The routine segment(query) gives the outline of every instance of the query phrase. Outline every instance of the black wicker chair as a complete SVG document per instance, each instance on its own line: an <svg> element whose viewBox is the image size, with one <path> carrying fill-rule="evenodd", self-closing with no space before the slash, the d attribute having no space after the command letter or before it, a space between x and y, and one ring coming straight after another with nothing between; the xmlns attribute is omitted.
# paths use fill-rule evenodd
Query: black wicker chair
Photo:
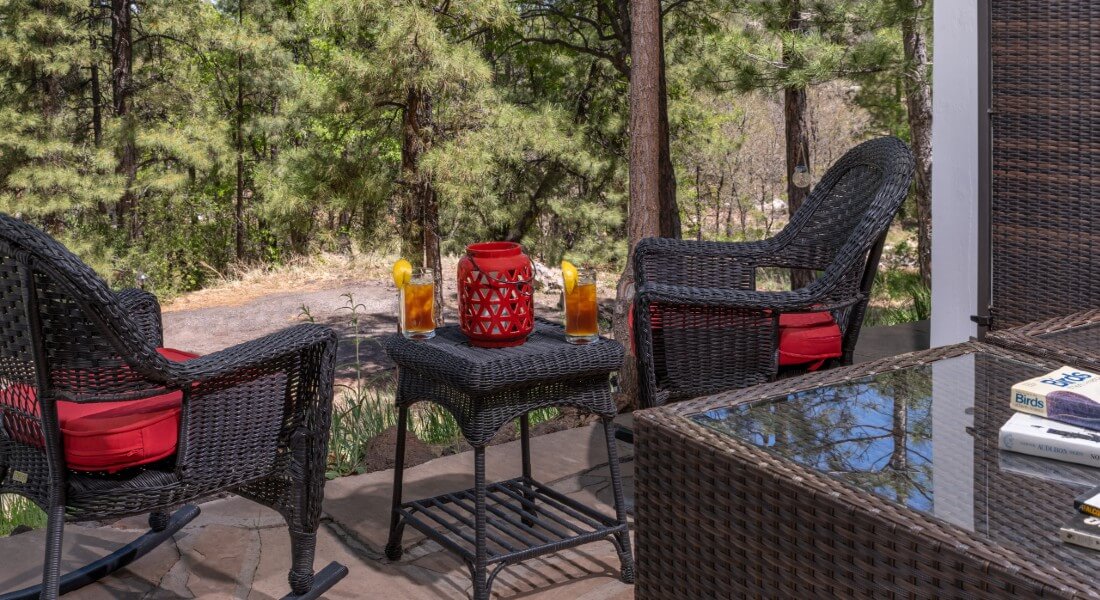
<svg viewBox="0 0 1100 600"><path fill-rule="evenodd" d="M785 228L771 239L748 243L703 242L649 237L638 243L633 256L636 287L633 318L641 407L652 407L673 400L753 385L775 379L779 373L778 344L780 313L829 312L842 332L841 355L833 363L850 364L888 228L908 191L913 171L913 157L904 143L895 138L880 138L863 143L850 151L826 173ZM756 290L756 269L764 267L807 269L820 273L810 285L793 291L772 292Z"/></svg>
<svg viewBox="0 0 1100 600"><path fill-rule="evenodd" d="M0 596L6 598L53 598L98 579L136 559L169 538L200 512L195 505L169 510L216 492L231 491L279 511L288 523L292 543L291 590L300 598L316 598L348 572L335 562L314 575L314 552L323 496L337 338L331 330L317 325L302 325L186 362L172 362L157 352L162 343L160 308L155 296L135 289L115 294L88 266L43 232L15 218L0 214L0 447L0 492L25 496L45 510L48 519L43 584ZM79 472L69 468L57 410L60 403L132 402L179 392L178 439L173 456L117 472ZM64 521L111 519L148 512L151 531L114 553L62 577L60 565Z"/></svg>

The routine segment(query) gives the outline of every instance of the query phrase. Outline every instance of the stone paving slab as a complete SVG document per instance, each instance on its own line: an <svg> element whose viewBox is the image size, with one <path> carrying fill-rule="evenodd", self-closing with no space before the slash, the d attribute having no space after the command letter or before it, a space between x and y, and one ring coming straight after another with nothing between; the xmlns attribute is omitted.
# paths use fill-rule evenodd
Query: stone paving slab
<svg viewBox="0 0 1100 600"><path fill-rule="evenodd" d="M239 497L232 495L201 504L201 514L166 544L114 575L65 597L76 600L129 599L237 598L251 600L276 600L289 591L286 576L290 561L290 541L280 514ZM392 470L331 481L326 488L325 519L318 536L317 569L334 560L348 566L351 573L324 597L332 599L379 598L422 600L470 598L471 586L467 566L436 544L406 527L403 560L393 563L380 553L387 539ZM493 598L548 600L625 600L633 597L633 587L619 582L619 560L612 544L606 540L506 568L496 580ZM603 429L598 425L548 434L531 440L535 477L565 494L613 515ZM103 526L72 524L66 526L65 563L67 569L106 554L146 531L146 518L133 517ZM0 539L0 593L36 583L40 577L45 532L40 530ZM472 486L472 452L439 458L406 471L406 498L425 497ZM512 442L487 449L487 475L492 479L506 479L520 475L519 442ZM631 447L619 444L627 487L632 483Z"/></svg>

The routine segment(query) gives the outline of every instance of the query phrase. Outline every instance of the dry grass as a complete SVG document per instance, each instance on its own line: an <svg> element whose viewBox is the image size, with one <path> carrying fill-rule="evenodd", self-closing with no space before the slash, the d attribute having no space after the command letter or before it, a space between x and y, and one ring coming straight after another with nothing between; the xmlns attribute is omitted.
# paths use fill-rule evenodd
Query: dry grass
<svg viewBox="0 0 1100 600"><path fill-rule="evenodd" d="M163 310L167 312L198 309L214 306L231 306L240 305L269 294L294 291L312 291L337 288L350 282L372 280L388 280L391 266L398 257L376 254L359 253L349 255L326 253L308 257L300 257L280 265L235 265L225 273L220 273L217 281L204 289L182 295L167 302Z"/></svg>
<svg viewBox="0 0 1100 600"><path fill-rule="evenodd" d="M279 265L232 266L226 273L218 273L217 281L205 288L167 300L163 308L165 312L192 310L220 306L238 306L267 295L286 292L305 292L338 288L357 282L390 280L392 264L400 257L394 254L360 253L348 255L325 253L316 256L296 258L287 263ZM597 275L601 299L613 299L619 274L602 268ZM457 271L459 256L444 256L442 260L446 292L454 292L454 275ZM560 291L560 269L555 264L543 271L559 285L548 292L539 292L539 297L545 302Z"/></svg>

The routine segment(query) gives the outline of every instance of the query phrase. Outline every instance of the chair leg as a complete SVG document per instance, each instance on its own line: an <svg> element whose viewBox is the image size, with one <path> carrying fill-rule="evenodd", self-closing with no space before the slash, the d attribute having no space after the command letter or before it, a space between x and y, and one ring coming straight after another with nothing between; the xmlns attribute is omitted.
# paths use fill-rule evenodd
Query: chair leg
<svg viewBox="0 0 1100 600"><path fill-rule="evenodd" d="M47 526L45 556L43 568L43 578L40 598L44 600L56 600L60 594L62 548L64 521L64 506L51 506L47 512Z"/></svg>
<svg viewBox="0 0 1100 600"><path fill-rule="evenodd" d="M625 583L634 583L635 575L630 538L626 527L628 523L624 494L622 489L621 472L617 450L614 424L612 418L604 417L602 420L605 432L609 462L609 466L615 503L616 517L619 524L623 526L624 531L615 534L616 547L621 563L621 580Z"/></svg>
<svg viewBox="0 0 1100 600"><path fill-rule="evenodd" d="M403 551L401 544L404 526L404 522L399 513L402 500L403 473L408 417L408 405L400 405L398 414L396 452L395 453L394 480L392 493L391 514L391 521L388 540L384 551L387 558L392 561L398 561L402 557Z"/></svg>
<svg viewBox="0 0 1100 600"><path fill-rule="evenodd" d="M155 511L149 514L148 522L150 529L155 532L162 532L168 526L172 513L166 510L164 511Z"/></svg>
<svg viewBox="0 0 1100 600"><path fill-rule="evenodd" d="M316 532L307 533L290 531L291 543L292 567L287 577L293 594L301 596L307 593L312 589L314 582L314 557L316 545Z"/></svg>

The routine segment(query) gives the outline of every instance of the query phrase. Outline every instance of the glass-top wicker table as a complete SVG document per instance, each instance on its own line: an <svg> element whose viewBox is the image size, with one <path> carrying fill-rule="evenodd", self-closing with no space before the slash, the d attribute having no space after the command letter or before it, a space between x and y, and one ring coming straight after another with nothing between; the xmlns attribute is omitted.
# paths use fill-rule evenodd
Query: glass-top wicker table
<svg viewBox="0 0 1100 600"><path fill-rule="evenodd" d="M985 344L969 343L814 374L636 413L636 545L638 572L636 595L639 599L726 597L802 597L1000 598L1015 597L1100 598L1100 553L1061 543L1058 528L1073 515L1073 496L1100 483L1100 470L1000 451L997 442L998 429L1010 417L1009 390L1013 382L1049 371L1052 363Z"/></svg>

